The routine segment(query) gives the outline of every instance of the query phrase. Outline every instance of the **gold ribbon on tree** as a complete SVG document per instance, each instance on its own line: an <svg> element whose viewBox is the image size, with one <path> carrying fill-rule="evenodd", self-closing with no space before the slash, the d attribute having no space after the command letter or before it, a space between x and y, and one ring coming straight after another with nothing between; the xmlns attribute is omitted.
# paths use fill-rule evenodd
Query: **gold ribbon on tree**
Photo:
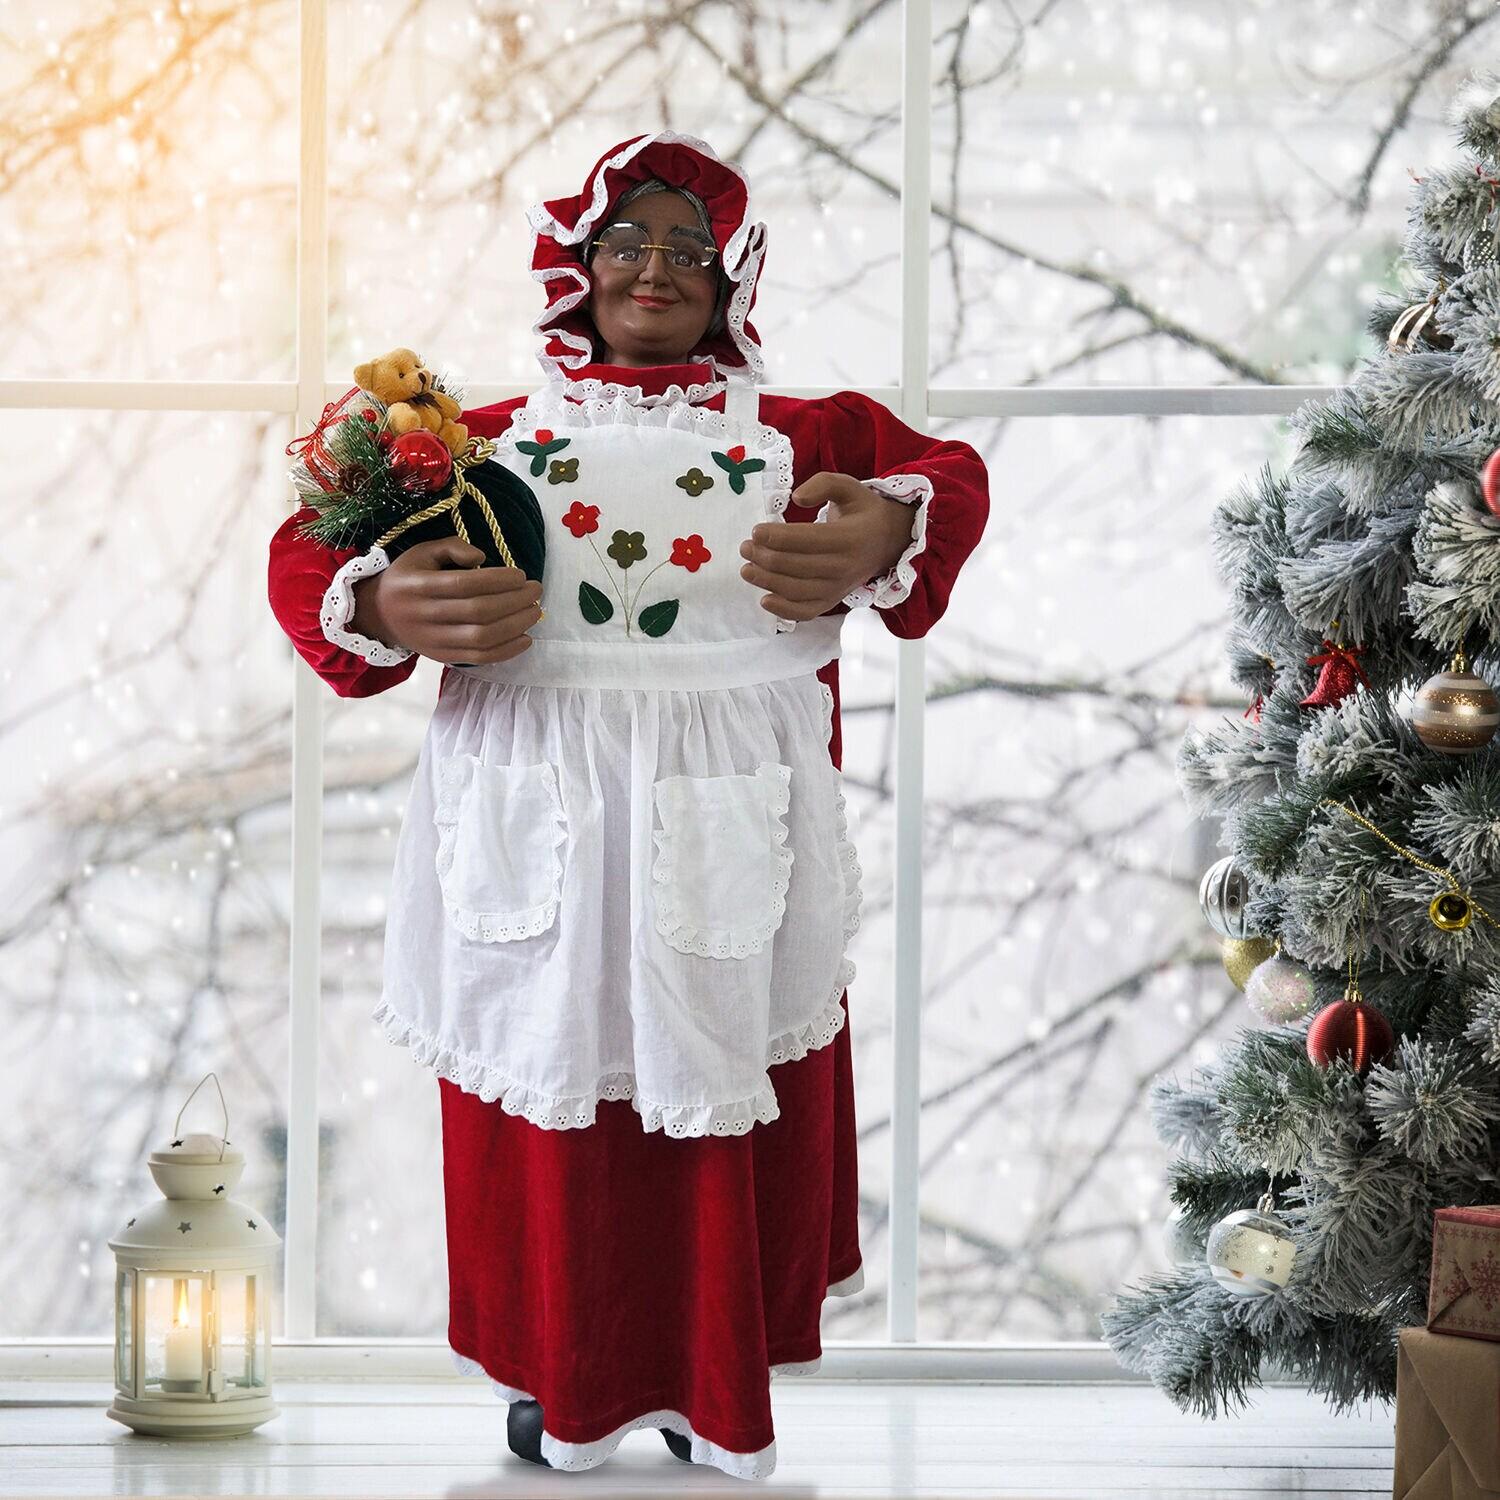
<svg viewBox="0 0 1500 1500"><path fill-rule="evenodd" d="M1363 826L1403 857L1429 873L1447 881L1448 889L1438 894L1429 905L1429 915L1434 924L1442 931L1457 931L1467 927L1475 913L1491 926L1500 930L1500 923L1484 907L1459 885L1457 879L1449 869L1428 862L1398 844L1367 818L1337 800L1324 798L1321 805L1335 807Z"/></svg>
<svg viewBox="0 0 1500 1500"><path fill-rule="evenodd" d="M405 518L380 536L374 544L383 548L410 528L446 513L450 515L456 533L469 545L475 545L462 518L459 507L466 498L476 503L506 566L519 567L506 541L498 521L488 500L466 477L465 470L490 458L495 450L495 444L487 439L471 438L463 453L454 458L454 487L446 497Z"/></svg>

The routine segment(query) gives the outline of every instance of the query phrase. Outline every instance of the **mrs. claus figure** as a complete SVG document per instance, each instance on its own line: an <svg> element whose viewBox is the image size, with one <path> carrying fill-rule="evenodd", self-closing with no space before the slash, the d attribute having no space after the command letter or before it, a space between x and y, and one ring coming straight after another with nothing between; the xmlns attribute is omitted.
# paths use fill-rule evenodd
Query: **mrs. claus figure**
<svg viewBox="0 0 1500 1500"><path fill-rule="evenodd" d="M339 696L367 697L405 680L420 654L446 663L394 856L378 1021L437 1076L441 1097L450 1295L449 1343L462 1369L486 1374L507 1403L510 1448L531 1462L574 1471L599 1465L632 1429L657 1427L677 1457L751 1479L775 1468L769 1376L817 1367L822 1301L862 1288L847 991L861 880L841 793L837 659L846 612L871 607L897 637L922 637L938 619L988 514L986 470L971 446L925 437L855 391L813 400L758 395L766 366L750 316L767 245L743 172L698 139L664 130L610 148L576 194L531 207L544 384L533 396L463 413L467 428L534 489L544 512L546 567L540 584L453 539L423 542L397 556L333 550L298 535L311 510L288 517L270 544L269 601L296 649ZM806 336L838 338L834 320Z"/></svg>

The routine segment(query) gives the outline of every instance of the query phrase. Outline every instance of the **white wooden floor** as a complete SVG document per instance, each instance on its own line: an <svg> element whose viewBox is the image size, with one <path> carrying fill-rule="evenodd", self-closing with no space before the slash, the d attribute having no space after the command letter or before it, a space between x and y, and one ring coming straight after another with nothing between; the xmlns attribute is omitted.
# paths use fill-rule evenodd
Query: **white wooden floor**
<svg viewBox="0 0 1500 1500"><path fill-rule="evenodd" d="M216 1443L176 1442L133 1435L104 1417L108 1394L101 1386L47 1381L0 1385L0 1496L143 1496L516 1497L689 1497L766 1494L784 1497L1067 1497L1186 1496L1232 1500L1283 1495L1315 1498L1390 1494L1392 1412L1380 1405L1337 1419L1317 1400L1288 1388L1267 1389L1244 1417L1209 1424L1179 1413L1153 1388L1133 1385L861 1384L785 1379L772 1385L779 1465L771 1479L752 1483L680 1464L655 1432L632 1433L605 1466L579 1474L550 1473L521 1462L504 1445L504 1405L477 1381L393 1385L278 1382L279 1417L249 1437Z"/></svg>

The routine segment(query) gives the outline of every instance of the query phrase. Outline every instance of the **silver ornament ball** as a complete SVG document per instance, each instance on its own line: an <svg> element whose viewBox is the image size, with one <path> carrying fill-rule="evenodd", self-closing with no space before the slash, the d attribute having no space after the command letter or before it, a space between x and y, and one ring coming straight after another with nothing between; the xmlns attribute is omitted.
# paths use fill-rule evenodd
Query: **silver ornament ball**
<svg viewBox="0 0 1500 1500"><path fill-rule="evenodd" d="M1265 1297L1283 1289L1290 1278L1296 1249L1290 1228L1273 1210L1273 1200L1267 1194L1256 1209L1239 1210L1218 1221L1208 1236L1205 1259L1215 1280L1234 1295L1249 1298Z"/></svg>
<svg viewBox="0 0 1500 1500"><path fill-rule="evenodd" d="M1288 1024L1310 1014L1317 1001L1316 982L1311 972L1302 965L1281 956L1273 956L1257 966L1251 973L1243 989L1250 1007L1263 1019L1274 1024Z"/></svg>
<svg viewBox="0 0 1500 1500"><path fill-rule="evenodd" d="M1236 865L1232 856L1226 856L1208 868L1202 879L1199 892L1200 907L1207 922L1221 937L1239 940L1252 936L1246 921L1245 910L1250 898L1250 885L1245 873Z"/></svg>

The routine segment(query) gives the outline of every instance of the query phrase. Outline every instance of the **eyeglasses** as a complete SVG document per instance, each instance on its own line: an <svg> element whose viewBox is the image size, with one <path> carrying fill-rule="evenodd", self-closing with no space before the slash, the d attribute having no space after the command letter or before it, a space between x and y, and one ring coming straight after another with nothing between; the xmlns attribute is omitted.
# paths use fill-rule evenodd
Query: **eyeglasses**
<svg viewBox="0 0 1500 1500"><path fill-rule="evenodd" d="M669 235L669 244L651 244L643 232L630 225L607 230L591 244L601 252L606 264L619 269L638 268L645 263L651 251L658 249L663 252L669 271L697 276L707 274L713 267L717 250L687 236Z"/></svg>

